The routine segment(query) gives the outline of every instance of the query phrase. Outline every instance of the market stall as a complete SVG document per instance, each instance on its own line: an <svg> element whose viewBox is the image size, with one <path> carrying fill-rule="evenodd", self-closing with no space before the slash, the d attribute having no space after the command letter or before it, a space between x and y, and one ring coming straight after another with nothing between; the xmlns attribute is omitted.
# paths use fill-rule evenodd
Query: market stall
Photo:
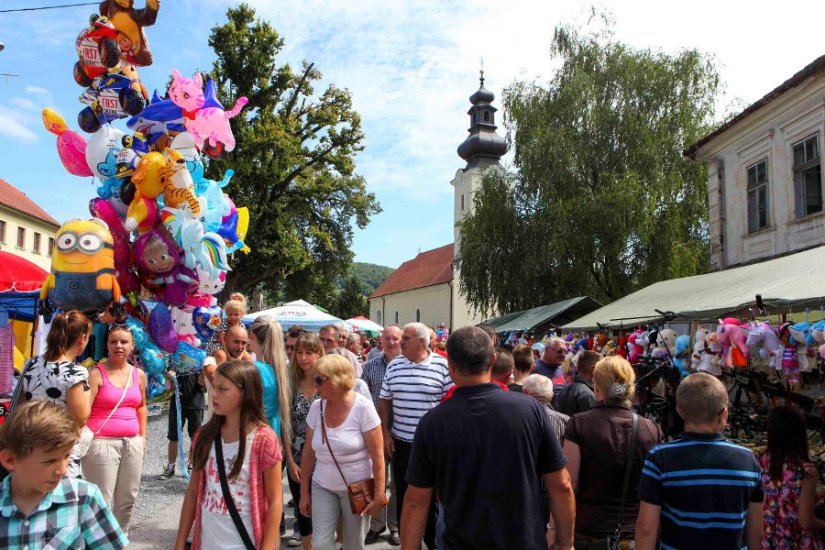
<svg viewBox="0 0 825 550"><path fill-rule="evenodd" d="M297 300L277 307L248 314L242 318L242 322L246 325L250 325L257 317L265 315L272 317L280 323L283 330L285 331L290 327L294 325L299 325L306 330L316 332L320 330L324 325L342 322L341 319L323 311L317 307L303 300Z"/></svg>

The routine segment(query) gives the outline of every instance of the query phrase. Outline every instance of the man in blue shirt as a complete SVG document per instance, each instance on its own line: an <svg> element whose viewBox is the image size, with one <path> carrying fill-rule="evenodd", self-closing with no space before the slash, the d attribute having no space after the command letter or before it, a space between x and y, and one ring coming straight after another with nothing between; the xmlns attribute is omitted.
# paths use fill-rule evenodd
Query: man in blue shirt
<svg viewBox="0 0 825 550"><path fill-rule="evenodd" d="M739 550L746 546L750 550L759 549L762 537L762 506L764 494L761 482L761 468L750 450L727 441L721 433L728 419L728 395L725 386L716 378L706 373L697 373L684 378L676 393L677 411L685 422L685 432L674 440L651 449L643 467L639 489L641 502L636 528L636 550L653 550L661 527L661 549L705 548Z"/></svg>
<svg viewBox="0 0 825 550"><path fill-rule="evenodd" d="M562 366L567 353L567 347L566 343L562 338L553 336L546 342L544 351L539 359L535 360L534 374L540 374L545 376L553 381L555 395L553 405L556 406L558 397L566 383Z"/></svg>

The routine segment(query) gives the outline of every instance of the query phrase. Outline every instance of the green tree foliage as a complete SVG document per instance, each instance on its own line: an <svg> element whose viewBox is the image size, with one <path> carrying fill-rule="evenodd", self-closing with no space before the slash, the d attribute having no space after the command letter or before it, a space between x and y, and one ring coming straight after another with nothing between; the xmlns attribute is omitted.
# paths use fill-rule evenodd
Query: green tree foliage
<svg viewBox="0 0 825 550"><path fill-rule="evenodd" d="M351 273L361 284L367 296L370 294L384 282L395 269L388 267L375 264L359 262L354 262L352 265Z"/></svg>
<svg viewBox="0 0 825 550"><path fill-rule="evenodd" d="M683 151L710 130L720 81L711 59L692 49L673 55L647 50L636 50L613 40L610 31L586 34L565 26L556 28L550 54L561 66L547 86L532 82L516 82L503 93L508 119L508 136L514 149L515 176L489 170L474 200L474 212L461 223L461 287L475 307L505 312L587 294L607 303L655 281L700 273L708 266L706 168L683 157Z"/></svg>
<svg viewBox="0 0 825 550"><path fill-rule="evenodd" d="M341 319L347 319L361 315L369 317L369 304L361 284L355 276L350 276L346 280L333 309L333 313Z"/></svg>
<svg viewBox="0 0 825 550"><path fill-rule="evenodd" d="M249 103L240 116L230 121L237 140L236 149L222 158L209 163L207 174L217 180L230 168L236 172L226 191L239 206L247 206L250 211L250 226L246 241L252 250L250 254L236 253L227 281L226 290L248 293L257 288L292 299L301 298L328 308L335 302L335 279L346 273L352 261L351 245L354 225L365 228L370 216L381 211L374 195L367 192L364 179L355 173L355 155L364 148L360 116L353 110L350 93L331 84L318 94L314 87L323 77L313 63L305 62L297 72L287 64L278 65L276 59L284 43L278 33L265 21L258 19L250 6L243 4L227 10L227 23L212 28L209 43L217 57L211 74L227 107L239 96L248 96Z"/></svg>

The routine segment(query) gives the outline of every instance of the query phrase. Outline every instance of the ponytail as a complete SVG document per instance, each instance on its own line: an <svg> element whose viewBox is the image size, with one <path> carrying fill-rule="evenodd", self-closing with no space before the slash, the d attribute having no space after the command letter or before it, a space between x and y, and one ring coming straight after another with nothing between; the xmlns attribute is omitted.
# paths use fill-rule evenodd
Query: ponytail
<svg viewBox="0 0 825 550"><path fill-rule="evenodd" d="M91 333L92 325L88 318L82 313L73 309L72 311L56 315L53 320L46 341L46 352L43 354L46 361L55 361L69 349L77 343L82 336L87 335Z"/></svg>

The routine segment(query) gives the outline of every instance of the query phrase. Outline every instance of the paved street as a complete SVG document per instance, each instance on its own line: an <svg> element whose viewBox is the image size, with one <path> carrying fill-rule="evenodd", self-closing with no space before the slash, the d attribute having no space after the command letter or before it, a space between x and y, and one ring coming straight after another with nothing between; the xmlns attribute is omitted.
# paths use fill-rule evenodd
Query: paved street
<svg viewBox="0 0 825 550"><path fill-rule="evenodd" d="M152 550L172 548L177 532L180 508L188 483L179 475L166 481L157 480L157 476L163 469L166 463L167 443L166 437L167 423L167 412L149 418L147 438L148 453L144 462L140 492L133 516L129 535L130 543L129 550ZM384 550L397 549L386 542L386 531L379 543L368 546L368 550ZM286 507L287 521L287 534L291 536L292 530L293 516L291 507ZM292 498L285 480L284 483L284 504L288 503ZM189 446L188 437L184 434L187 450ZM282 542L282 547L287 549L285 537Z"/></svg>

